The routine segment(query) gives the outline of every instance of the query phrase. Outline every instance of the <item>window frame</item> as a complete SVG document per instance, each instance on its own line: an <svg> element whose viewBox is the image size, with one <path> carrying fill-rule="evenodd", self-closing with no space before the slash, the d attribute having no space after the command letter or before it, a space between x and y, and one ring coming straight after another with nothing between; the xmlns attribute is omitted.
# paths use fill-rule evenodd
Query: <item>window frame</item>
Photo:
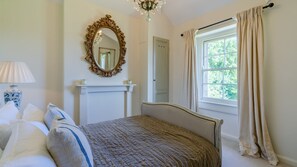
<svg viewBox="0 0 297 167"><path fill-rule="evenodd" d="M198 81L198 88L199 96L198 100L199 104L199 108L216 111L222 112L230 114L237 115L237 103L238 97L236 101L230 100L220 99L207 97L203 97L203 83L203 71L207 70L203 69L204 55L203 50L204 52L204 42L207 42L212 40L223 39L227 37L233 36L235 35L236 37L236 24L232 23L232 24L227 25L211 30L204 32L203 32L196 34L195 38L197 54L197 58L198 62L197 61L198 69L197 67ZM237 67L230 67L230 69L237 69L238 65Z"/></svg>

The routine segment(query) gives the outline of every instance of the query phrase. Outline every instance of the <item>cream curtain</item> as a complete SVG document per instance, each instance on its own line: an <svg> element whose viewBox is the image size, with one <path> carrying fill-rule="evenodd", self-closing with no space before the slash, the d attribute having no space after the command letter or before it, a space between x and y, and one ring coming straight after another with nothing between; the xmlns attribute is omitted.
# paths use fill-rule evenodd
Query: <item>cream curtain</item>
<svg viewBox="0 0 297 167"><path fill-rule="evenodd" d="M186 106L192 110L198 112L198 92L197 73L197 64L196 60L197 60L196 54L195 39L195 34L197 30L192 29L184 33L185 43L185 63L184 76L184 80L185 96Z"/></svg>
<svg viewBox="0 0 297 167"><path fill-rule="evenodd" d="M239 97L238 104L239 113L240 135L239 139L240 141L240 151L242 155L248 155L256 157L262 157L268 160L270 164L277 165L278 159L273 149L268 130L265 118L263 87L263 72L264 50L262 14L262 7L257 7L237 14L237 24L238 46L238 93Z"/></svg>

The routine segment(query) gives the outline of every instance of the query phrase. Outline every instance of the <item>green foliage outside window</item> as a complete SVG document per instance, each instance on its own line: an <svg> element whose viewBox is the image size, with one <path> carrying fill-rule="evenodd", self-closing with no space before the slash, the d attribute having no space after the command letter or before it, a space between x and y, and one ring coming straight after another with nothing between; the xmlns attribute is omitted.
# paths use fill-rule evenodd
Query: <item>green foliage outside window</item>
<svg viewBox="0 0 297 167"><path fill-rule="evenodd" d="M216 98L220 99L231 100L237 100L237 42L235 36L228 36L230 37L225 37L221 39L217 39L205 42L204 45L205 52L203 64L204 65L203 76L203 87L204 97Z"/></svg>

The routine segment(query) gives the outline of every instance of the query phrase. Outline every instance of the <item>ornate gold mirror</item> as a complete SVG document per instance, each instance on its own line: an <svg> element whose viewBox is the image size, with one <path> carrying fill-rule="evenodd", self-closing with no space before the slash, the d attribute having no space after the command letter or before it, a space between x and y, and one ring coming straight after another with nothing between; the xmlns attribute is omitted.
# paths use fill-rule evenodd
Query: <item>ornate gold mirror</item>
<svg viewBox="0 0 297 167"><path fill-rule="evenodd" d="M87 56L86 56L85 60L90 63L89 69L98 75L105 77L110 77L118 73L122 70L121 67L125 62L126 44L124 34L112 19L110 15L106 15L105 17L100 19L92 24L88 26L87 31L85 44Z"/></svg>

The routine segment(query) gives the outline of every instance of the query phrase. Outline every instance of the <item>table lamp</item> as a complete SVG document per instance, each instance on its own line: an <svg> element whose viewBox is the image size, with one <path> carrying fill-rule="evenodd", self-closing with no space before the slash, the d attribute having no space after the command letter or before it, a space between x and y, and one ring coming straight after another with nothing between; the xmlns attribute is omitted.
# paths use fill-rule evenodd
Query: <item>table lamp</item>
<svg viewBox="0 0 297 167"><path fill-rule="evenodd" d="M15 104L17 108L19 108L21 103L22 93L22 91L18 89L17 84L26 83L31 83L35 82L35 79L27 66L24 62L18 62L9 61L5 62L0 62L0 83L10 84L10 89L6 90L4 93L4 102L6 103L9 101L14 101Z"/></svg>

